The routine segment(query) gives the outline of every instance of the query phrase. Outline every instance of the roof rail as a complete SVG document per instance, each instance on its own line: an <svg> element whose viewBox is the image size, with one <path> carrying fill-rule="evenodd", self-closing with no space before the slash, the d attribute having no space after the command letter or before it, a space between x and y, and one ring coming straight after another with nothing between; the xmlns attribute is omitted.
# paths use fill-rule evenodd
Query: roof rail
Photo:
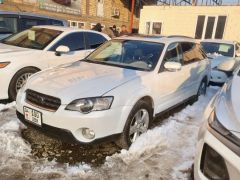
<svg viewBox="0 0 240 180"><path fill-rule="evenodd" d="M188 38L193 39L195 38L187 36L181 35L170 35L166 37L169 38Z"/></svg>

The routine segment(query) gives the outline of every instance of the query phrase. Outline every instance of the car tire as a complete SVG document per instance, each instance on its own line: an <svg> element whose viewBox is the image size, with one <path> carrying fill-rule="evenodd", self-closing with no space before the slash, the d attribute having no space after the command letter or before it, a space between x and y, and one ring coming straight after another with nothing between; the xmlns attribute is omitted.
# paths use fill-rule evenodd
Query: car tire
<svg viewBox="0 0 240 180"><path fill-rule="evenodd" d="M33 74L39 71L38 69L30 67L25 67L27 68L24 68L18 71L13 77L10 83L9 88L9 98L11 101L15 101L17 95L17 91L24 85L29 77Z"/></svg>
<svg viewBox="0 0 240 180"><path fill-rule="evenodd" d="M153 118L153 110L151 106L147 103L144 101L140 100L133 108L130 113L127 120L124 128L122 133L116 143L119 147L124 149L128 149L133 142L135 142L136 138L138 138L142 133L146 132L151 125ZM130 134L130 129L132 132L132 134ZM141 118L139 118L140 116L141 114ZM145 117L143 120L143 116ZM136 120L138 119L139 121Z"/></svg>
<svg viewBox="0 0 240 180"><path fill-rule="evenodd" d="M201 83L198 89L197 96L198 97L202 95L204 95L205 97L207 89L207 83L208 85L207 80L208 79L204 78Z"/></svg>

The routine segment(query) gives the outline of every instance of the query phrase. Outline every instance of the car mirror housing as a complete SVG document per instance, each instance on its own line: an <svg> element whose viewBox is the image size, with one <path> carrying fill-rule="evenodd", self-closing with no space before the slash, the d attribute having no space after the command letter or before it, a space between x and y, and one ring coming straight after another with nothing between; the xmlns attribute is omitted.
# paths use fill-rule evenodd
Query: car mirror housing
<svg viewBox="0 0 240 180"><path fill-rule="evenodd" d="M167 62L164 64L164 68L169 71L173 72L181 70L182 65L180 64L182 63L176 62Z"/></svg>
<svg viewBox="0 0 240 180"><path fill-rule="evenodd" d="M56 50L56 55L59 56L60 56L60 55L65 53L65 54L69 52L70 52L70 50L68 46L61 45L57 47Z"/></svg>
<svg viewBox="0 0 240 180"><path fill-rule="evenodd" d="M221 63L217 66L217 69L221 71L230 72L234 70L235 62L235 60L229 60L225 61Z"/></svg>
<svg viewBox="0 0 240 180"><path fill-rule="evenodd" d="M236 52L236 57L240 57L240 52Z"/></svg>

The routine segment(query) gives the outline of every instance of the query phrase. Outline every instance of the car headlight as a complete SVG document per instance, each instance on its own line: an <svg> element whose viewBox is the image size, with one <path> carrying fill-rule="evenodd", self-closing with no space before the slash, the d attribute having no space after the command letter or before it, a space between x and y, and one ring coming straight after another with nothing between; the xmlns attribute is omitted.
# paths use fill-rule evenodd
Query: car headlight
<svg viewBox="0 0 240 180"><path fill-rule="evenodd" d="M215 111L213 111L210 115L209 119L208 123L209 121L209 126L216 131L222 135L225 136L229 134L229 131L218 121Z"/></svg>
<svg viewBox="0 0 240 180"><path fill-rule="evenodd" d="M0 69L3 68L4 68L11 63L9 62L0 62Z"/></svg>
<svg viewBox="0 0 240 180"><path fill-rule="evenodd" d="M75 100L68 105L66 105L68 106L64 109L74 111L78 111L85 114L93 111L97 111L106 110L110 108L113 100L113 97L93 97L91 98L87 98L79 99Z"/></svg>
<svg viewBox="0 0 240 180"><path fill-rule="evenodd" d="M218 119L215 113L215 111L213 111L210 116L208 122L209 122L209 126L219 134L236 145L240 147L240 139L236 136L230 131L221 124Z"/></svg>

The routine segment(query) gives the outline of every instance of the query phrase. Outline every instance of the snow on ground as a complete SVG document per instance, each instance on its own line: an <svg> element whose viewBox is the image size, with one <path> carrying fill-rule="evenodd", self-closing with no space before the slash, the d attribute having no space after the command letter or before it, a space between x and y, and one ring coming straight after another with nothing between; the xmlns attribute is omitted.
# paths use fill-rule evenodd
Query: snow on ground
<svg viewBox="0 0 240 180"><path fill-rule="evenodd" d="M201 116L207 104L211 98L216 92L217 88L209 88L206 96L199 99L195 104L187 106L186 108L163 121L163 123L144 134L132 145L128 151L124 150L109 157L106 157L105 163L99 167L93 167L82 162L73 166L58 163L54 160L50 162L45 159L36 159L31 154L31 146L21 136L21 131L24 127L17 119L15 115L15 110L14 103L4 105L0 104L0 171L1 179L50 179L108 179L106 178L115 179L185 179L189 179L189 170L193 162L194 153L198 130L202 121Z"/></svg>

